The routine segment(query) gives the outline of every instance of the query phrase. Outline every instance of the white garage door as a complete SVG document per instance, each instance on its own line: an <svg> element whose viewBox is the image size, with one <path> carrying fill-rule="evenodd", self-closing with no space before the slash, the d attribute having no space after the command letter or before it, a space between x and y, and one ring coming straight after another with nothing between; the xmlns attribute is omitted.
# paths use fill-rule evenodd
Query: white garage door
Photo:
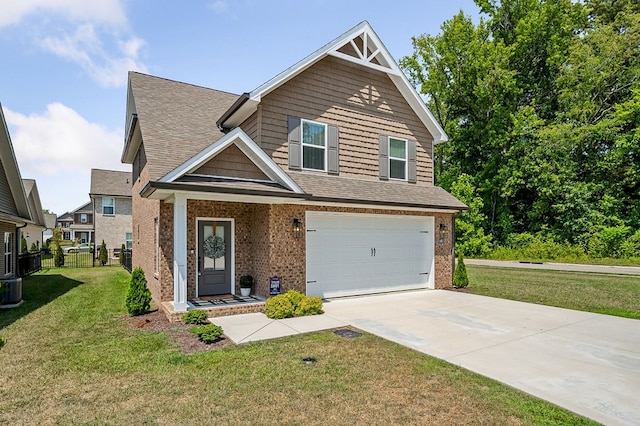
<svg viewBox="0 0 640 426"><path fill-rule="evenodd" d="M306 266L307 296L335 297L422 288L433 288L434 280L434 221L432 217L381 215L368 215L340 213L306 212Z"/></svg>

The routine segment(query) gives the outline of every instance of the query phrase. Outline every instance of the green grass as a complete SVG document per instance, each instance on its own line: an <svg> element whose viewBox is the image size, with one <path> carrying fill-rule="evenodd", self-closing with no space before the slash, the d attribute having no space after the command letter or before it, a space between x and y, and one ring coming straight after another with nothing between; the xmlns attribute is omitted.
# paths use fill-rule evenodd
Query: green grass
<svg viewBox="0 0 640 426"><path fill-rule="evenodd" d="M571 309L640 319L640 277L621 275L509 268L500 268L466 265L471 289L477 294Z"/></svg>
<svg viewBox="0 0 640 426"><path fill-rule="evenodd" d="M24 304L16 310L0 313L0 334L8 339L6 346L0 350L0 424L323 424L537 424L595 424L548 403L458 367L368 334L356 339L345 339L328 331L237 346L233 345L209 352L185 356L164 333L135 330L124 319L124 297L129 274L121 270L96 268L92 269L69 269L49 274L39 273L24 280ZM306 357L317 357L317 364L306 365L300 361Z"/></svg>

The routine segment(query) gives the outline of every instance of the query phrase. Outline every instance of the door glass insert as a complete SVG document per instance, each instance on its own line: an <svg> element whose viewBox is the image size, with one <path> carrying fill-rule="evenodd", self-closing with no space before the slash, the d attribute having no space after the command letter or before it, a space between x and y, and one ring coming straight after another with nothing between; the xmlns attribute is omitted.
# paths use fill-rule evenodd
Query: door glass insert
<svg viewBox="0 0 640 426"><path fill-rule="evenodd" d="M203 230L203 241L204 267L206 269L220 271L225 270L226 266L225 262L226 244L224 237L224 226L217 226L213 225L204 225Z"/></svg>

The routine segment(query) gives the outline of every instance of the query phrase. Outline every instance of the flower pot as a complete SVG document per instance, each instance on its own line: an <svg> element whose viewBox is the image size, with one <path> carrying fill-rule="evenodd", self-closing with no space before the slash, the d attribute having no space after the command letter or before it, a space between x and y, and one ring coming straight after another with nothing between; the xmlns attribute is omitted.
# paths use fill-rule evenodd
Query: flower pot
<svg viewBox="0 0 640 426"><path fill-rule="evenodd" d="M251 288L246 288L242 287L240 288L241 294L241 295L245 297L250 295L251 291Z"/></svg>

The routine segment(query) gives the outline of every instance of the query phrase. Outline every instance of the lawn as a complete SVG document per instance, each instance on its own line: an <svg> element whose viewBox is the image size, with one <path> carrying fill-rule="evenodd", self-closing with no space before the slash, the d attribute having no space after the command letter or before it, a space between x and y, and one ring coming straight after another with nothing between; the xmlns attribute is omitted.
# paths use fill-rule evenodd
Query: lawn
<svg viewBox="0 0 640 426"><path fill-rule="evenodd" d="M229 345L220 349L188 355L181 352L167 334L137 330L122 319L125 314L123 305L128 273L118 269L94 268L41 273L25 279L23 293L26 301L20 308L0 313L0 335L6 337L8 343L0 351L0 424L350 424L594 424L557 407L471 372L368 334L352 339L340 337L329 331L242 345ZM304 357L316 357L317 363L309 366L301 361Z"/></svg>
<svg viewBox="0 0 640 426"><path fill-rule="evenodd" d="M636 276L525 269L513 268L499 268L467 265L470 289L476 294L591 312L640 319L640 277Z"/></svg>

